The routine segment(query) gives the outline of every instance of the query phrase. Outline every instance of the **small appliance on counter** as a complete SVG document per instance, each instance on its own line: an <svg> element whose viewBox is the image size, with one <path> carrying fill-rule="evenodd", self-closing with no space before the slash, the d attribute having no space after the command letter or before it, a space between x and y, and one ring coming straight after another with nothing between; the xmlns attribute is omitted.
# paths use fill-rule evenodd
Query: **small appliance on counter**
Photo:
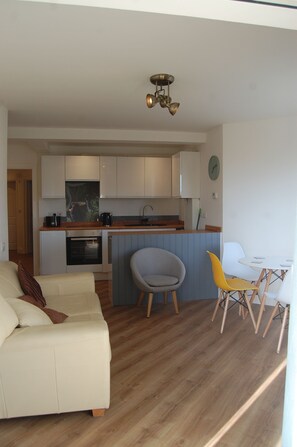
<svg viewBox="0 0 297 447"><path fill-rule="evenodd" d="M47 216L46 215L44 223L46 227L60 227L61 223L61 216L58 216L54 213L53 215Z"/></svg>
<svg viewBox="0 0 297 447"><path fill-rule="evenodd" d="M111 226L112 224L112 214L109 212L103 212L102 214L101 212L99 219L103 226Z"/></svg>

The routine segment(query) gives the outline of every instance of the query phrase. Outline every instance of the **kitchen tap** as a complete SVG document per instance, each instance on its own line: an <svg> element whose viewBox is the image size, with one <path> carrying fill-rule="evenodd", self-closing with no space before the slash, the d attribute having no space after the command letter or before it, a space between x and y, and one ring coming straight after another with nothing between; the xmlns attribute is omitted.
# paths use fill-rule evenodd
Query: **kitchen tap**
<svg viewBox="0 0 297 447"><path fill-rule="evenodd" d="M148 219L149 218L145 217L145 209L146 207L150 207L153 212L153 207L150 205L146 205L143 207L142 214L142 219L140 220L144 221L148 221Z"/></svg>

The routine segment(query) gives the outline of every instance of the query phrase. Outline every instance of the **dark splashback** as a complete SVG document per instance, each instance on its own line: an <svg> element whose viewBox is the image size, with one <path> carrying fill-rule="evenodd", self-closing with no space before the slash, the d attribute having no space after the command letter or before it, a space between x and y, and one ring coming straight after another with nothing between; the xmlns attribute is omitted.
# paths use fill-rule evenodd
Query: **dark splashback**
<svg viewBox="0 0 297 447"><path fill-rule="evenodd" d="M97 220L99 212L99 181L66 181L66 210L67 222L94 222Z"/></svg>

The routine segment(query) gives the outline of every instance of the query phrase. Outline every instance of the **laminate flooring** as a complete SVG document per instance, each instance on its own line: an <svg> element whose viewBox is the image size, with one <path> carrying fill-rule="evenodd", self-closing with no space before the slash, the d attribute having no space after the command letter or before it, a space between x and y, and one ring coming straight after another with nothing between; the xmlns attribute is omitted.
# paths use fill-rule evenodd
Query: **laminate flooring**
<svg viewBox="0 0 297 447"><path fill-rule="evenodd" d="M112 352L111 373L111 404L104 417L94 418L86 411L65 414L18 418L0 421L0 447L28 447L41 445L45 447L180 447L280 447L285 377L286 336L280 354L275 354L281 322L275 321L265 340L261 334L255 336L250 319L240 320L236 306L229 311L223 335L219 333L222 314L220 311L214 324L210 320L215 302L208 300L180 303L180 315L175 315L172 304L154 304L150 319L145 318L145 307L112 307L110 301L110 283L106 281L96 281L96 288L101 300L104 315L109 325ZM261 333L269 315L269 309L265 312ZM258 309L255 304L254 310L257 315Z"/></svg>

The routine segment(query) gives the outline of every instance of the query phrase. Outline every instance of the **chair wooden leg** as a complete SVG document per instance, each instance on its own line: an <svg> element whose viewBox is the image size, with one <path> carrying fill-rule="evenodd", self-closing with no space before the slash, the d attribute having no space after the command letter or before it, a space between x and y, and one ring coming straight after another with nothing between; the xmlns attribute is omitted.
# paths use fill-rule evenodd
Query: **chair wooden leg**
<svg viewBox="0 0 297 447"><path fill-rule="evenodd" d="M250 302L252 305L256 296L257 294L261 304L261 298L259 294L259 289L261 282L262 282L265 271L265 269L262 269L258 279L256 282L255 286L257 287L257 290L254 290L250 299Z"/></svg>
<svg viewBox="0 0 297 447"><path fill-rule="evenodd" d="M244 304L244 297L242 293L243 292L238 292L239 298L239 316L241 316L243 320L246 318L248 312L245 308L243 304Z"/></svg>
<svg viewBox="0 0 297 447"><path fill-rule="evenodd" d="M139 306L140 306L142 302L145 295L145 292L143 291L141 291L138 298L136 305Z"/></svg>
<svg viewBox="0 0 297 447"><path fill-rule="evenodd" d="M153 299L153 293L149 293L148 295L148 299L147 314L147 318L151 317L150 316L151 310Z"/></svg>
<svg viewBox="0 0 297 447"><path fill-rule="evenodd" d="M224 329L225 322L227 314L227 313L229 302L230 296L228 292L226 298L225 303L223 317L222 322L221 329L220 333L222 334Z"/></svg>
<svg viewBox="0 0 297 447"><path fill-rule="evenodd" d="M249 313L253 323L254 327L255 331L256 329L256 324L254 316L250 302L248 297L245 291L244 293L244 298L248 308Z"/></svg>
<svg viewBox="0 0 297 447"><path fill-rule="evenodd" d="M216 304L211 320L213 322L216 316L216 315L219 305L223 298L223 292L224 291L220 290L219 296L216 302Z"/></svg>
<svg viewBox="0 0 297 447"><path fill-rule="evenodd" d="M271 315L265 329L263 334L263 338L265 337L269 329L274 318L276 314L278 309L279 304L278 301L274 307L273 312L272 310Z"/></svg>
<svg viewBox="0 0 297 447"><path fill-rule="evenodd" d="M167 304L168 300L168 292L164 292L163 297L164 295L164 304Z"/></svg>
<svg viewBox="0 0 297 447"><path fill-rule="evenodd" d="M176 291L172 291L172 297L175 310L175 313L178 314L179 312L177 297Z"/></svg>
<svg viewBox="0 0 297 447"><path fill-rule="evenodd" d="M283 318L280 335L278 344L277 349L277 353L281 352L280 351L283 338L285 326L287 321L289 309L289 305L286 305L284 313Z"/></svg>
<svg viewBox="0 0 297 447"><path fill-rule="evenodd" d="M239 316L241 316L244 320L244 310L241 304L240 305L241 300L242 296L241 298L241 294L242 293L238 292L239 302Z"/></svg>

